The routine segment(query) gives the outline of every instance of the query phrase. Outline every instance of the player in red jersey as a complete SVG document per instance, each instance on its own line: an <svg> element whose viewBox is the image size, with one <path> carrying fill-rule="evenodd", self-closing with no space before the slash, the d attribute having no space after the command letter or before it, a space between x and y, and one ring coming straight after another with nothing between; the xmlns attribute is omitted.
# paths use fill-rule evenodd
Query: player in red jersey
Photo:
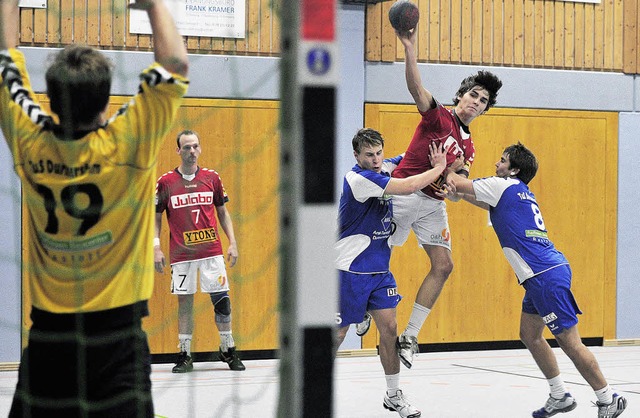
<svg viewBox="0 0 640 418"><path fill-rule="evenodd" d="M193 329L193 295L197 291L198 271L200 272L200 287L202 292L209 293L214 307L216 325L220 335L220 347L219 358L227 363L232 370L246 370L237 353L231 329L231 305L228 292L229 288L222 245L219 236L216 215L229 241L227 260L232 267L236 264L238 253L231 217L225 206L228 198L218 172L197 166L201 151L198 134L187 129L177 136L177 152L183 161L179 167L162 175L158 180L156 188L156 233L154 241L154 259L156 271L162 273L166 262L160 243L162 213L166 211L170 234L171 293L178 295L179 309L179 355L173 373L192 372L191 344Z"/></svg>
<svg viewBox="0 0 640 418"><path fill-rule="evenodd" d="M447 164L452 171L467 176L474 158L475 150L468 125L495 104L498 91L503 84L495 75L487 71L481 71L463 80L453 100L455 107L450 110L444 107L423 87L418 67L415 46L417 34L416 29L406 32L395 32L405 48L406 83L422 117L403 159L392 175L399 178L408 177L432 168L428 157L431 143L442 144L448 148ZM445 203L435 192L444 185L444 174L436 182L414 194L394 197L394 221L397 227L395 232L389 239L390 246L403 245L412 229L419 243L425 250L430 260L431 268L418 291L408 326L399 338L397 344L398 353L403 364L410 369L414 354L418 352L417 335L439 295L453 267L451 252L451 240ZM363 323L356 327L362 330L368 328Z"/></svg>

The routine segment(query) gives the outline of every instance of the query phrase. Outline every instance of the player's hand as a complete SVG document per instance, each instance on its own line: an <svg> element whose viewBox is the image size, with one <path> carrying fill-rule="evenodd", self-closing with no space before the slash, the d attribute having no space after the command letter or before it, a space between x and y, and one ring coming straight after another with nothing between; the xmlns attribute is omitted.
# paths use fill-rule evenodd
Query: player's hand
<svg viewBox="0 0 640 418"><path fill-rule="evenodd" d="M235 244L230 244L227 249L227 261L230 267L232 267L236 264L238 256L238 252L237 247Z"/></svg>
<svg viewBox="0 0 640 418"><path fill-rule="evenodd" d="M456 173L462 169L464 167L465 163L464 155L462 153L457 156L455 161L451 163L450 168L452 172Z"/></svg>
<svg viewBox="0 0 640 418"><path fill-rule="evenodd" d="M133 2L131 2L127 5L130 9L141 10L147 10L153 7L155 0L137 0Z"/></svg>
<svg viewBox="0 0 640 418"><path fill-rule="evenodd" d="M429 159L432 167L436 168L437 167L442 168L446 167L446 156L447 148L443 148L442 142L436 146L433 142L430 145L430 150Z"/></svg>
<svg viewBox="0 0 640 418"><path fill-rule="evenodd" d="M405 48L411 46L415 46L417 38L417 28L414 28L408 31L395 31L396 35L399 39Z"/></svg>
<svg viewBox="0 0 640 418"><path fill-rule="evenodd" d="M166 265L166 260L164 255L160 247L155 245L154 250L154 264L155 270L159 273L163 273L163 269Z"/></svg>

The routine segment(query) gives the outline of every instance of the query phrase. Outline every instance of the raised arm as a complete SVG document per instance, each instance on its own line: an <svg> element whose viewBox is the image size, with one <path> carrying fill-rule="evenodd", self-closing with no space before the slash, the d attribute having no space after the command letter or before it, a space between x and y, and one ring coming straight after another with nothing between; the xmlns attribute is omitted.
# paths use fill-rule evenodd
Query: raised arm
<svg viewBox="0 0 640 418"><path fill-rule="evenodd" d="M155 60L170 72L186 76L188 72L188 62L187 53L183 38L178 31L172 16L163 0L137 0L135 4L130 5L131 8L144 10L147 12L152 30Z"/></svg>
<svg viewBox="0 0 640 418"><path fill-rule="evenodd" d="M19 17L18 0L0 0L0 50L3 50L16 47L18 43L19 21Z"/></svg>
<svg viewBox="0 0 640 418"><path fill-rule="evenodd" d="M405 76L408 89L421 113L426 111L434 106L434 100L432 94L423 87L417 63L416 41L417 39L417 28L411 31L401 32L396 31L396 34L404 46L405 52Z"/></svg>

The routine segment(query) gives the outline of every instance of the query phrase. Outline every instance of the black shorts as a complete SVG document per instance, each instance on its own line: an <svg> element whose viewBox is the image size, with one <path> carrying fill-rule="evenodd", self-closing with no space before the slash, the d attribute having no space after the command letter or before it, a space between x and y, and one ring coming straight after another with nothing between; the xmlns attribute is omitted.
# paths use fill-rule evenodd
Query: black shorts
<svg viewBox="0 0 640 418"><path fill-rule="evenodd" d="M110 310L83 314L54 314L33 308L31 315L34 324L29 332L29 344L22 354L16 389L9 417L154 417L150 376L151 369L150 354L146 335L141 326L141 319L149 313L145 300L136 304Z"/></svg>

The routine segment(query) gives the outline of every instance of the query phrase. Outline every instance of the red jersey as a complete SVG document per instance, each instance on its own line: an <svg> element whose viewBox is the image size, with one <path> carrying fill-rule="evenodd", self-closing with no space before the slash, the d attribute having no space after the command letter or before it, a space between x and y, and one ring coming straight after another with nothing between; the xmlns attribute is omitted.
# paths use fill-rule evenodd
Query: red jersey
<svg viewBox="0 0 640 418"><path fill-rule="evenodd" d="M442 143L445 147L449 147L447 154L447 165L449 165L460 155L464 156L465 164L462 170L469 172L470 167L475 155L475 148L468 127L460 123L453 111L446 108L436 101L436 107L421 113L422 119L417 127L404 157L398 166L392 173L393 178L404 178L424 172L432 168L429 160L430 146L432 142L438 144ZM437 180L421 191L434 199L443 199L435 195L435 191L440 189L445 181L442 174Z"/></svg>
<svg viewBox="0 0 640 418"><path fill-rule="evenodd" d="M227 202L228 198L220 177L216 171L198 167L193 179L189 181L184 178L177 168L162 175L158 180L156 186L156 213L161 213L166 210L170 234L170 264L203 259L224 254L223 252L217 225L216 207L222 206Z"/></svg>

